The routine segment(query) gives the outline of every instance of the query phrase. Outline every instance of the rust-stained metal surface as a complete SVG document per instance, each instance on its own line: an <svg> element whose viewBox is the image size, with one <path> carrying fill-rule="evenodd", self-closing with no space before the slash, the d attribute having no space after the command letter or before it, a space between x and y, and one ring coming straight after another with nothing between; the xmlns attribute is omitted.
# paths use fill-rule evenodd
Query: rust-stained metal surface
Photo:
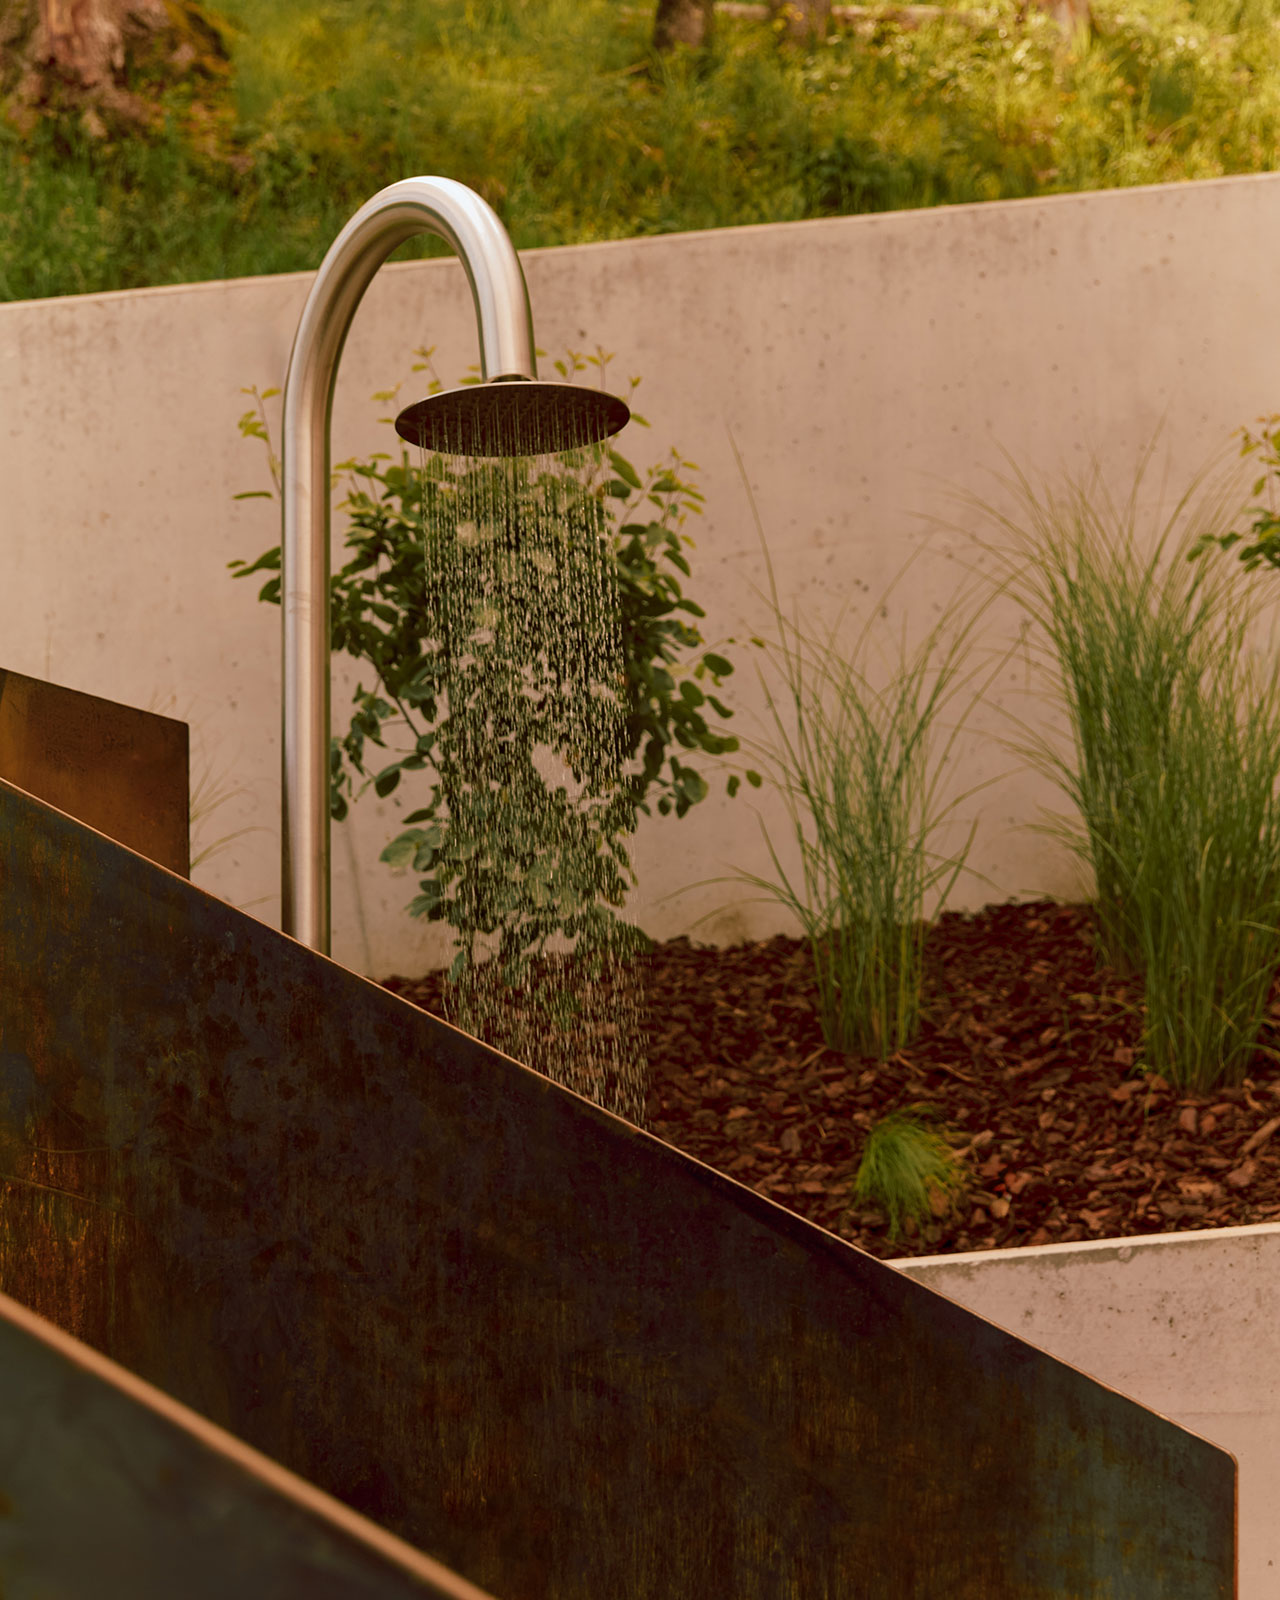
<svg viewBox="0 0 1280 1600"><path fill-rule="evenodd" d="M189 737L186 723L0 669L0 777L176 873L189 874Z"/></svg>
<svg viewBox="0 0 1280 1600"><path fill-rule="evenodd" d="M296 1478L12 1301L0 1295L0 1592L9 1600L216 1600L241 1595L286 1600L492 1600L489 1596Z"/></svg>
<svg viewBox="0 0 1280 1600"><path fill-rule="evenodd" d="M0 1079L9 1121L0 1280L4 1289L495 1594L518 1600L680 1600L692 1594L750 1600L1222 1600L1234 1594L1234 1462L1229 1455L1039 1352L779 1207L2 784L0 788Z"/></svg>

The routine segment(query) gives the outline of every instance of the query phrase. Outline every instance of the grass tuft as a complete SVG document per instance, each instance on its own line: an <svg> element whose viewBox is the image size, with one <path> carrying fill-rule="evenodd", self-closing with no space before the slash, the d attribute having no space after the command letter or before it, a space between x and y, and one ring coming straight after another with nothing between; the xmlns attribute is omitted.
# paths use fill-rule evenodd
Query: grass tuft
<svg viewBox="0 0 1280 1600"><path fill-rule="evenodd" d="M862 628L848 640L843 611L827 630L808 630L783 610L762 528L743 472L766 563L775 637L763 641L767 663L760 676L771 734L742 741L784 803L798 871L790 870L763 820L761 828L773 871L768 876L739 870L736 876L786 908L798 920L813 956L823 1037L832 1049L888 1057L911 1041L919 1024L927 908L941 910L965 866L977 821L958 848L944 853L932 848L937 833L978 789L974 787L944 803L940 792L950 756L987 684L972 687L978 672L968 665L971 636L989 601L974 605L967 590L952 600L928 635L912 650L902 641L885 671L872 668L873 634L889 595L871 607ZM948 727L943 720L967 691L967 699Z"/></svg>
<svg viewBox="0 0 1280 1600"><path fill-rule="evenodd" d="M900 1239L908 1220L918 1226L948 1214L965 1187L965 1177L955 1153L944 1134L924 1120L920 1109L890 1113L869 1130L853 1187L854 1203L874 1203L886 1213L890 1239Z"/></svg>
<svg viewBox="0 0 1280 1600"><path fill-rule="evenodd" d="M922 985L926 903L932 895L943 906L966 862L973 828L957 851L939 855L930 848L935 833L968 795L941 805L939 787L947 757L964 721L963 714L939 750L942 714L973 675L961 673L972 616L936 630L913 652L904 651L881 686L865 670L870 622L846 651L837 626L826 633L807 633L779 611L776 638L766 645L781 685L761 673L774 734L770 741L744 741L782 797L801 870L790 873L766 827L763 831L773 870L769 877L743 872L740 877L785 906L800 922L813 957L824 1038L833 1049L888 1056L911 1041L917 1029Z"/></svg>
<svg viewBox="0 0 1280 1600"><path fill-rule="evenodd" d="M1140 512L1147 452L1125 505L1114 504L1097 477L1037 491L1023 476L1015 479L1019 510L997 518L1014 542L1001 553L1058 675L1071 733L1068 750L1039 734L1022 751L1064 789L1077 817L1053 827L1093 870L1100 954L1112 965L1145 980L1145 1065L1178 1086L1199 1091L1243 1076L1264 1027L1268 994L1280 954L1280 673L1250 652L1259 592L1244 573L1188 558L1238 510L1230 484L1194 485L1163 521L1149 527Z"/></svg>

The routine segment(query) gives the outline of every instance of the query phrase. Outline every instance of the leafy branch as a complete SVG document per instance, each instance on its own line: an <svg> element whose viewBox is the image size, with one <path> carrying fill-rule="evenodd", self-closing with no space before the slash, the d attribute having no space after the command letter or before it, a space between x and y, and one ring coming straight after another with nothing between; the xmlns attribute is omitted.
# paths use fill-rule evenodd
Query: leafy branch
<svg viewBox="0 0 1280 1600"><path fill-rule="evenodd" d="M371 686L356 685L348 728L331 745L331 807L337 820L368 787L385 798L409 775L424 774L427 799L383 852L383 860L421 880L410 913L452 926L457 936L456 972L472 961L476 936L498 934L500 956L512 973L552 935L602 937L635 880L625 842L641 814L684 815L709 792L693 758L730 756L739 742L720 728L732 714L720 694L734 668L722 654L702 648L702 609L684 593L692 542L684 528L703 503L689 476L698 469L677 452L642 475L617 451L604 446L572 453L536 470L491 462L411 461L408 450L341 463L347 561L331 578L331 644L373 670ZM615 667L595 661L552 603L540 603L539 584L552 596L609 596ZM264 404L273 392L249 389L257 404L239 420L241 433L265 444L276 494L281 481ZM258 599L280 603L279 546L229 566L236 577L269 573ZM603 383L608 353L554 363L564 378L594 367ZM501 509L483 526L466 511L476 506ZM438 389L429 350L419 350L420 366ZM546 751L561 764L558 777L546 772Z"/></svg>

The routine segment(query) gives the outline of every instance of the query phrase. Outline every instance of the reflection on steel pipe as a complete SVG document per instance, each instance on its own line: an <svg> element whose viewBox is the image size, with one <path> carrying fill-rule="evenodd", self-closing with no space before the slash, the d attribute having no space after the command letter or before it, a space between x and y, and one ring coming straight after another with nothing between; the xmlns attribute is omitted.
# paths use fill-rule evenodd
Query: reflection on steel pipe
<svg viewBox="0 0 1280 1600"><path fill-rule="evenodd" d="M327 953L330 939L329 818L329 580L330 418L337 367L354 312L378 268L399 244L424 231L442 237L461 259L472 289L479 329L483 379L536 379L533 332L526 285L516 252L495 212L476 194L453 180L420 175L388 186L372 198L349 220L321 264L298 325L284 390L282 575L283 659L282 927L308 947Z"/></svg>

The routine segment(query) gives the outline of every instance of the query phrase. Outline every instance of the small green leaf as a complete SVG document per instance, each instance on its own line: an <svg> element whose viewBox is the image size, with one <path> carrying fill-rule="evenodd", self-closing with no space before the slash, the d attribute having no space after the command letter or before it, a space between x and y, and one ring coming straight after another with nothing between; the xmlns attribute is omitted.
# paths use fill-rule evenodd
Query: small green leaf
<svg viewBox="0 0 1280 1600"><path fill-rule="evenodd" d="M608 454L609 461L619 478L636 490L640 490L642 486L641 481L632 465L616 451L610 450Z"/></svg>
<svg viewBox="0 0 1280 1600"><path fill-rule="evenodd" d="M414 832L406 832L393 840L381 851L379 859L398 870L402 870L412 862L417 852L418 839Z"/></svg>

